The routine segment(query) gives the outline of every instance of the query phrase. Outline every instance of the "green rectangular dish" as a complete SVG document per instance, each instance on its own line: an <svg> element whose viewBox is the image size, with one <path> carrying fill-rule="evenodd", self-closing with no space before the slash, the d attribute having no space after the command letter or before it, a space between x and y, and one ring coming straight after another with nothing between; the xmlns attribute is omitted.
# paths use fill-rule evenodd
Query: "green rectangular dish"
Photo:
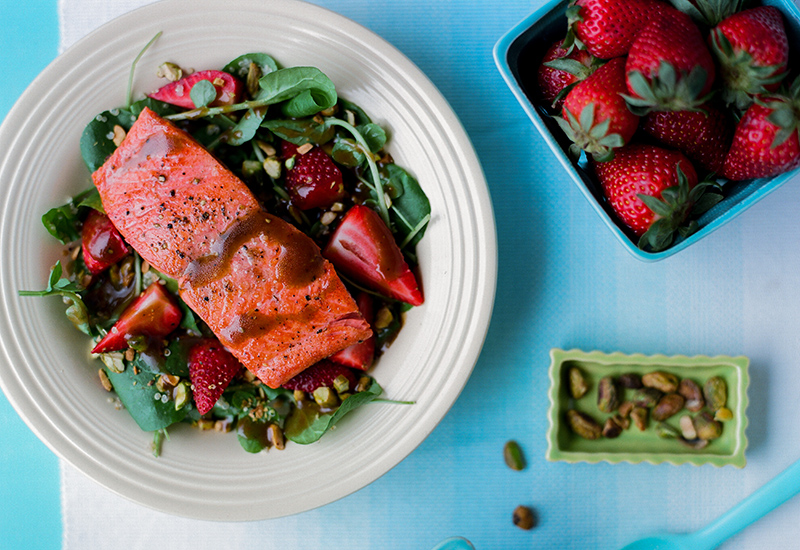
<svg viewBox="0 0 800 550"><path fill-rule="evenodd" d="M746 416L749 360L745 357L714 356L674 356L592 352L552 349L551 354L550 376L548 446L546 457L549 461L584 462L635 463L646 462L657 464L666 462L676 465L687 463L696 465L711 464L718 467L729 465L741 468L746 464L745 451L747 446L746 429L748 421ZM692 449L674 439L660 437L654 428L657 423L650 419L648 430L642 431L632 425L617 438L584 439L573 432L566 421L567 410L574 409L590 415L602 425L613 414L600 412L597 406L597 381L606 376L616 377L626 373L645 374L655 371L672 373L680 379L687 378L694 380L700 387L712 376L722 377L726 381L728 391L727 406L733 413L733 418L723 423L722 435L702 449ZM573 399L570 394L567 373L571 366L578 366L589 383L589 391L579 399ZM665 422L677 428L680 415L689 414L685 409ZM633 390L623 390L629 398Z"/></svg>

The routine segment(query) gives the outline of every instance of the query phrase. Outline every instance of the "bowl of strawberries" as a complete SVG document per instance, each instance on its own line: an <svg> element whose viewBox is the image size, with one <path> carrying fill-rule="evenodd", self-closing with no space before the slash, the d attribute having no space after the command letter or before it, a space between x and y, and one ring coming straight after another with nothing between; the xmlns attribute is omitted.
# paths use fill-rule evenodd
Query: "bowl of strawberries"
<svg viewBox="0 0 800 550"><path fill-rule="evenodd" d="M800 166L800 81L792 58L800 48L800 10L791 0L770 0L745 6L741 0L553 0L506 33L495 46L495 61L506 82L565 169L616 237L635 257L647 261L660 260L682 250L728 222L793 177Z"/></svg>

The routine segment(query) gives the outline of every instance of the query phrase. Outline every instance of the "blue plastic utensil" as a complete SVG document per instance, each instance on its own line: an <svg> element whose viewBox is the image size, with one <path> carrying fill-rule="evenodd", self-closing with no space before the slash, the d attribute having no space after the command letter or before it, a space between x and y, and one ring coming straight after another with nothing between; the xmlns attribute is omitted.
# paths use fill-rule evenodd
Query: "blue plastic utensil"
<svg viewBox="0 0 800 550"><path fill-rule="evenodd" d="M800 459L777 476L706 527L693 533L657 535L636 541L626 546L623 550L711 550L717 547L727 539L762 517L800 492Z"/></svg>
<svg viewBox="0 0 800 550"><path fill-rule="evenodd" d="M444 540L435 546L432 550L475 550L474 546L466 539L459 537L452 537Z"/></svg>

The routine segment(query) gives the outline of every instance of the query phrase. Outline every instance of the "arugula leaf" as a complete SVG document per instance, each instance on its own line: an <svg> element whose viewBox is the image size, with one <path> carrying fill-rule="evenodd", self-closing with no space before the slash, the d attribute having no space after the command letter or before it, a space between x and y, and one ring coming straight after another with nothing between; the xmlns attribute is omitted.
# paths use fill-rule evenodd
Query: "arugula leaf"
<svg viewBox="0 0 800 550"><path fill-rule="evenodd" d="M319 409L314 407L296 408L289 417L284 434L290 440L299 444L309 444L318 440L345 415L364 404L374 401L381 395L382 389L374 379L367 390L354 394L345 399L333 414L319 414Z"/></svg>
<svg viewBox="0 0 800 550"><path fill-rule="evenodd" d="M133 368L126 368L121 374L104 367L107 375L120 400L142 430L147 431L154 431L163 429L174 423L182 420L187 414L187 407L183 407L179 410L175 410L175 402L171 400L162 401L161 394L155 384L149 385L150 381L156 379L159 375L143 370L136 375Z"/></svg>
<svg viewBox="0 0 800 550"><path fill-rule="evenodd" d="M66 278L62 278L62 265L58 261L51 270L46 289L41 291L31 291L21 290L17 292L21 296L47 296L58 295L67 299L71 302L66 311L67 316L76 327L87 335L92 335L88 311L79 293L85 289Z"/></svg>

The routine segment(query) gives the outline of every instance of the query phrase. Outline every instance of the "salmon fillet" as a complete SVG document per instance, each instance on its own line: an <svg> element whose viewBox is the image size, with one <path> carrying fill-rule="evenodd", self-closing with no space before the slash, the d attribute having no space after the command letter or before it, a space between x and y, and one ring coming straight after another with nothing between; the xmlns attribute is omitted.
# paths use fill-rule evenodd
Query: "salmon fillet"
<svg viewBox="0 0 800 550"><path fill-rule="evenodd" d="M230 352L266 384L275 389L310 365L372 335L350 294L312 240L290 224L266 212L245 185L188 134L145 107L119 147L91 177L101 196L105 211L127 242L154 268L178 281L180 298L204 320Z"/></svg>

